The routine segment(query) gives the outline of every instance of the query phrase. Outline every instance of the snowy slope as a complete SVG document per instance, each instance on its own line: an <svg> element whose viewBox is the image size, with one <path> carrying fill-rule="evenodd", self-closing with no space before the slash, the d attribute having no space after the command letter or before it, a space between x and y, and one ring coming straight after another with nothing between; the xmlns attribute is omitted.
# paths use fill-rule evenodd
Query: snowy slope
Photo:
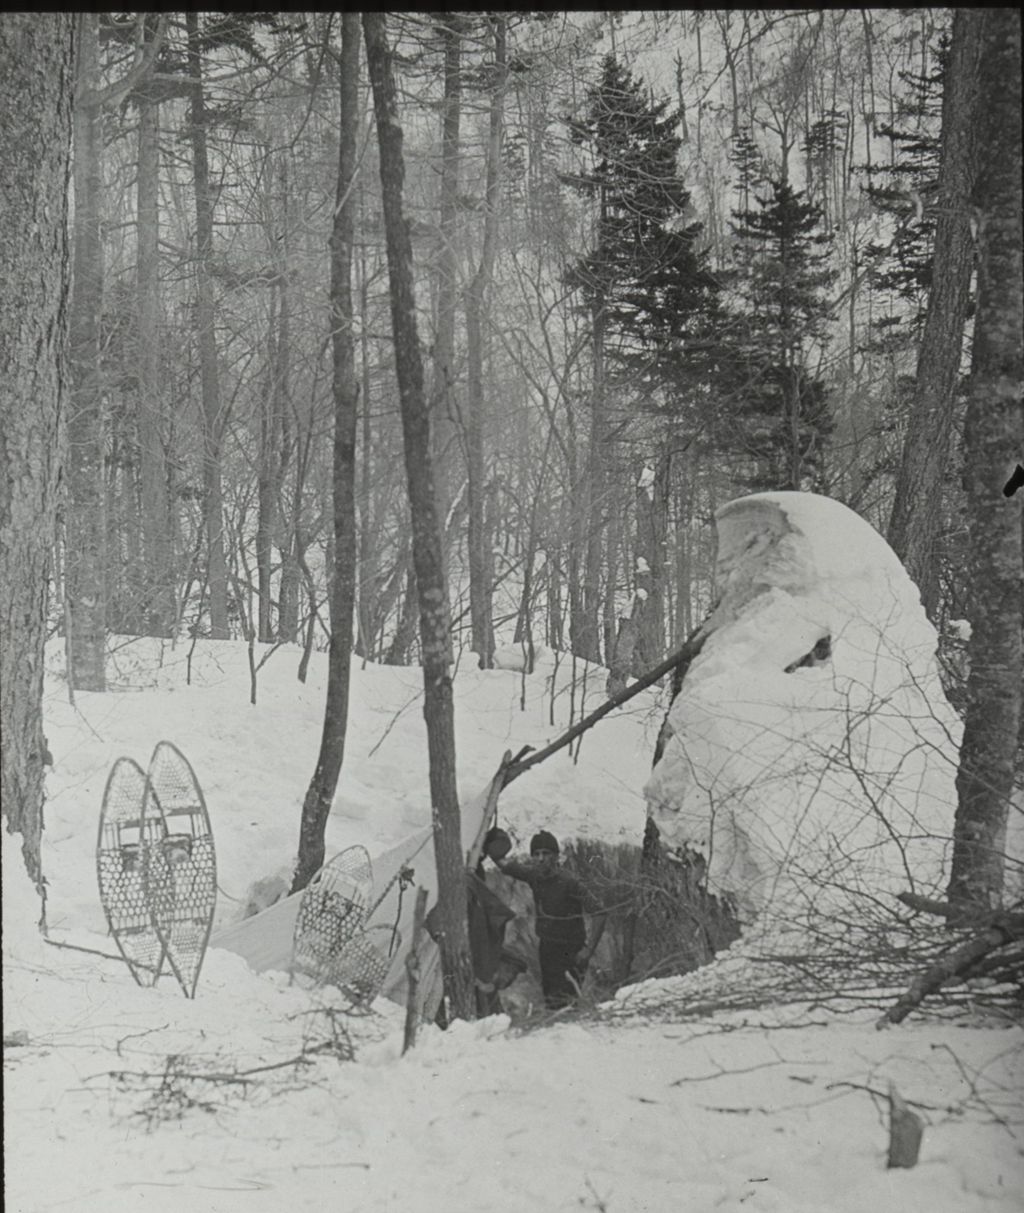
<svg viewBox="0 0 1024 1213"><path fill-rule="evenodd" d="M250 705L246 647L230 642L203 642L191 660L191 685L187 685L187 651L140 639L118 649L115 688L103 695L78 693L72 708L62 681L60 651L51 649L50 663L56 674L46 689L46 733L56 764L49 777L44 862L49 885L48 917L52 929L106 929L95 893L94 854L97 813L109 767L123 753L145 764L153 747L162 737L174 741L190 759L206 795L218 841L218 926L241 917L251 897L272 899L290 878L294 865L301 805L319 748L326 674L325 658L314 657L306 686L296 681L297 651L278 650L259 673L257 704ZM328 854L358 842L377 854L431 822L421 676L418 668L357 666L353 669L351 717L342 776L327 833ZM563 836L592 836L640 840L646 813L642 793L660 720L656 692L646 692L583 741L579 766L564 752L513 783L501 799L501 811L518 843L543 826ZM511 670L462 670L457 674L456 735L460 796L466 800L487 784L506 750L542 746L603 700L603 675L579 662L574 682L571 661L547 658L528 679Z"/></svg>
<svg viewBox="0 0 1024 1213"><path fill-rule="evenodd" d="M414 1052L400 1058L402 1012L384 1000L356 1015L340 999L289 985L285 974L254 974L230 951L211 950L193 1002L170 979L141 990L117 959L54 947L37 933L38 902L20 866L17 840L3 833L4 1013L5 1047L6 1208L14 1213L270 1213L336 1210L340 1213L669 1213L674 1209L854 1213L875 1207L934 1213L1011 1213L1024 1183L1023 1032L1016 1026L921 1021L881 1034L872 1026L886 993L843 1015L791 1004L770 1012L688 1016L700 982L644 983L662 1004L655 1013L629 992L598 1016L519 1031L502 1017L444 1032L424 1027ZM326 666L315 656L306 687L294 680L298 653L281 649L260 672L257 705L250 705L245 646L204 642L196 647L186 685L186 653L146 640L116 650L117 690L68 703L58 651L51 652L44 725L53 755L43 852L51 939L112 953L97 898L93 855L99 802L109 765L122 753L145 761L157 739L170 738L191 758L207 797L217 840L220 924L231 922L290 875L301 802L318 747ZM360 841L375 855L429 819L419 670L368 668L356 671L345 770L328 831L329 853ZM522 844L541 825L557 833L638 841L646 812L642 793L660 720L656 694L648 691L585 735L578 760L559 754L517 780L501 798L502 821ZM602 698L602 676L547 656L537 673L458 671L455 681L460 782L464 797L480 789L506 749L542 745ZM910 1172L885 1170L886 1127L881 1098L892 1080L927 1122L920 1164Z"/></svg>
<svg viewBox="0 0 1024 1213"><path fill-rule="evenodd" d="M756 494L727 504L717 513L719 603L707 626L710 635L670 713L671 739L645 790L667 843L701 849L708 858L710 886L736 895L748 913L788 920L811 907L831 913L862 896L870 900L910 888L930 894L940 888L955 806L955 761L961 726L941 691L935 659L936 636L924 613L916 588L885 541L863 520L841 504L809 493Z"/></svg>

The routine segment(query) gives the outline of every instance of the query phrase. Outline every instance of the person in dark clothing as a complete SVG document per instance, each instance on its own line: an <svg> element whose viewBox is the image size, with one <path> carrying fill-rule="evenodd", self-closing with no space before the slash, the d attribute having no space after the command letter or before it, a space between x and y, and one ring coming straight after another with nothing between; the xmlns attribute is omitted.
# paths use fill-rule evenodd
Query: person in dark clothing
<svg viewBox="0 0 1024 1213"><path fill-rule="evenodd" d="M503 873L528 884L532 889L536 910L536 928L542 988L546 1005L553 1010L570 1004L576 999L590 960L604 930L606 919L590 893L577 879L559 867L559 845L554 836L544 829L531 839L531 861L526 863L506 858L507 848L502 839L492 838L485 842L485 852ZM585 914L596 915L592 939L588 947Z"/></svg>
<svg viewBox="0 0 1024 1213"><path fill-rule="evenodd" d="M527 966L523 960L504 946L505 927L515 916L515 912L487 885L481 859L475 870L469 869L466 873L467 897L467 924L475 990L476 1014L481 1018L502 1012L498 992L510 985ZM438 941L437 906L427 913L424 924L431 937ZM441 1018L445 1019L445 1009L442 1001Z"/></svg>

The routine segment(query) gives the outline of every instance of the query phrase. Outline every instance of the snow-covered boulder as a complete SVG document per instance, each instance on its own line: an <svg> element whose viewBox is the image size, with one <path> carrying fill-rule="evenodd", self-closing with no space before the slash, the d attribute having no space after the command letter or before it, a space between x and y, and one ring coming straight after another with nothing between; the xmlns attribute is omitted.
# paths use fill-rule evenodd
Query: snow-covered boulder
<svg viewBox="0 0 1024 1213"><path fill-rule="evenodd" d="M809 493L779 492L753 495L728 503L717 512L717 606L705 629L709 634L669 715L670 738L645 790L649 807L667 845L701 849L707 859L709 888L732 894L748 914L802 919L811 908L833 912L852 896L886 900L901 889L940 890L956 806L954 779L961 725L941 690L935 656L936 635L922 608L919 593L892 550L870 525L841 503Z"/></svg>

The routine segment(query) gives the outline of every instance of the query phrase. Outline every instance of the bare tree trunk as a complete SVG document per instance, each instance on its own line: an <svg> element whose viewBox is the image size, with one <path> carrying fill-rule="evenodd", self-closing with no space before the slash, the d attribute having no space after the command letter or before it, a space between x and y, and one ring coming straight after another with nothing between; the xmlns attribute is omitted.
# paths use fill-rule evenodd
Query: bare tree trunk
<svg viewBox="0 0 1024 1213"><path fill-rule="evenodd" d="M383 658L383 663L390 665L410 665L410 655L415 637L418 603L415 570L411 565L407 572L401 608L395 632Z"/></svg>
<svg viewBox="0 0 1024 1213"><path fill-rule="evenodd" d="M665 574L670 488L669 474L671 457L668 450L663 449L656 456L653 481L648 487L638 486L637 495L638 561L643 560L647 567L637 569L637 587L644 592L644 609L641 617L637 656L632 672L636 674L661 662L666 650L665 613Z"/></svg>
<svg viewBox="0 0 1024 1213"><path fill-rule="evenodd" d="M432 451L434 462L438 513L441 520L447 519L457 484L459 459L458 408L455 387L455 336L458 290L457 226L458 211L462 75L461 56L462 20L457 13L445 12L438 15L444 53L444 90L442 104L442 155L441 159L437 267L436 324L430 396Z"/></svg>
<svg viewBox="0 0 1024 1213"><path fill-rule="evenodd" d="M981 46L987 10L956 9L954 14L952 40L942 106L942 145L938 190L938 210L931 284L912 404L887 539L920 589L927 614L934 618L938 603L938 550L943 486L948 475L953 429L953 399L961 362L963 333L974 257L970 204L979 161L976 138Z"/></svg>
<svg viewBox="0 0 1024 1213"><path fill-rule="evenodd" d="M981 167L975 196L979 225L980 249L972 372L965 435L965 471L972 580L967 707L957 780L958 799L948 901L964 914L997 908L1002 894L1004 839L1018 749L1024 669L1022 665L1022 625L1024 621L1024 559L1020 503L1002 491L1024 447L1024 410L1020 399L1024 374L1024 314L1022 197L1021 20L1019 8L988 10L983 39L981 119L978 126Z"/></svg>
<svg viewBox="0 0 1024 1213"><path fill-rule="evenodd" d="M283 151L279 158L279 177L281 196L281 240L275 240L275 264L280 286L278 321L277 360L275 371L273 406L279 427L280 448L277 460L277 498L275 514L280 536L279 548L281 563L277 637L289 643L297 643L299 635L299 611L305 543L302 536L302 509L308 446L310 419L304 425L293 404L291 392L291 348L292 344L289 234L290 226L289 181L287 152ZM293 459L294 463L294 488L289 512L284 487ZM351 303L349 303L349 325L351 321Z"/></svg>
<svg viewBox="0 0 1024 1213"><path fill-rule="evenodd" d="M587 504L582 522L586 533L585 556L581 605L583 630L574 649L576 655L595 663L600 661L601 576L602 560L605 554L606 483L605 450L606 422L605 409L604 327L603 302L594 304L592 321L593 377L590 430L587 454L585 497Z"/></svg>
<svg viewBox="0 0 1024 1213"><path fill-rule="evenodd" d="M372 517L372 440L373 430L370 413L371 385L368 330L369 318L369 285L365 246L361 246L359 270L360 326L360 343L362 386L359 467L358 615L359 621L356 650L360 657L372 660L375 656L379 597L376 591L380 575L381 563L374 551ZM360 217L362 217L363 194L360 190Z"/></svg>
<svg viewBox="0 0 1024 1213"><path fill-rule="evenodd" d="M173 555L170 540L170 507L164 445L164 398L161 374L159 255L159 223L160 107L159 95L151 85L137 92L139 116L137 202L137 352L140 465L140 486L143 544L143 584L145 596L145 626L148 635L170 637L176 613Z"/></svg>
<svg viewBox="0 0 1024 1213"><path fill-rule="evenodd" d="M280 283L271 285L270 312L268 325L266 385L260 400L259 461L257 480L257 522L256 541L258 638L263 644L273 640L272 592L273 549L281 484L279 472L281 419L277 407L278 345L279 337L278 316Z"/></svg>
<svg viewBox="0 0 1024 1213"><path fill-rule="evenodd" d="M42 726L43 679L48 590L54 546L59 468L64 446L63 424L68 387L65 363L66 301L70 284L67 204L70 169L76 14L66 12L7 13L0 21L0 136L0 212L7 218L0 226L0 334L0 434L0 620L0 790L8 830L22 834L22 851L28 873L37 884L41 881L40 853L44 797L44 767L50 761Z"/></svg>
<svg viewBox="0 0 1024 1213"><path fill-rule="evenodd" d="M223 495L221 465L221 444L224 425L220 397L220 386L215 324L216 318L210 262L213 245L214 200L210 182L207 142L207 120L203 82L198 13L186 11L189 74L191 78L189 129L193 155L196 217L196 271L197 311L203 426L204 518L207 551L210 634L213 639L226 639L229 635L227 607L227 570L224 544Z"/></svg>
<svg viewBox="0 0 1024 1213"><path fill-rule="evenodd" d="M100 328L103 304L103 256L101 230L102 161L103 143L99 72L98 15L84 12L79 19L79 54L74 113L74 260L69 327L70 364L73 388L68 421L69 442L67 536L67 596L71 617L66 623L69 633L70 681L75 690L104 691L107 576L106 496L104 479L105 411L100 369Z"/></svg>
<svg viewBox="0 0 1024 1213"><path fill-rule="evenodd" d="M564 646L564 626L562 596L562 548L549 537L546 553L547 591L547 643L552 650L561 651Z"/></svg>
<svg viewBox="0 0 1024 1213"><path fill-rule="evenodd" d="M353 185L357 167L357 136L359 101L359 14L342 13L341 106L337 200L331 243L331 270L333 377L335 403L333 485L335 557L331 582L331 630L326 708L318 762L303 804L297 865L291 892L304 888L321 867L325 853L324 833L343 763L348 711L356 579L356 527L355 492L358 395L353 328L352 274L355 202Z"/></svg>
<svg viewBox="0 0 1024 1213"><path fill-rule="evenodd" d="M394 79L383 14L364 13L362 19L375 109L391 295L392 318L413 536L413 555L418 590L431 801L439 893L438 902L439 939L446 988L453 1016L471 1020L475 1015L474 987L467 932L465 875L455 771L454 713L450 664L450 621L441 529L434 488L429 424L416 322L411 240L403 209L404 161Z"/></svg>
<svg viewBox="0 0 1024 1213"><path fill-rule="evenodd" d="M479 668L493 667L494 644L491 588L493 581L492 541L487 525L484 440L485 403L484 378L484 332L489 319L489 293L493 275L500 199L504 96L506 72L506 18L498 12L491 17L495 62L490 102L486 176L486 209L481 259L468 291L466 313L468 370L468 394L466 424L469 580L472 648L478 655Z"/></svg>

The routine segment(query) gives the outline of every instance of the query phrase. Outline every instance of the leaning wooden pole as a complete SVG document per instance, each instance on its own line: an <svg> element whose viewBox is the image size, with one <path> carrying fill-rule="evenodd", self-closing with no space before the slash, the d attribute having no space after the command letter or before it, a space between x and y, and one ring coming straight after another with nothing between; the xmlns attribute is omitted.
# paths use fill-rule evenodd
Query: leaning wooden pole
<svg viewBox="0 0 1024 1213"><path fill-rule="evenodd" d="M579 721L557 739L543 749L511 762L505 769L503 786L507 786L518 776L568 745L604 717L658 681L666 675L690 664L700 652L710 633L700 629L679 650L657 666L648 671L625 689L612 696L596 710Z"/></svg>
<svg viewBox="0 0 1024 1213"><path fill-rule="evenodd" d="M412 942L405 963L407 979L407 996L402 1055L415 1045L419 1017L418 1000L420 973L420 965L419 950L421 946L428 894L426 889L419 887L416 894Z"/></svg>

